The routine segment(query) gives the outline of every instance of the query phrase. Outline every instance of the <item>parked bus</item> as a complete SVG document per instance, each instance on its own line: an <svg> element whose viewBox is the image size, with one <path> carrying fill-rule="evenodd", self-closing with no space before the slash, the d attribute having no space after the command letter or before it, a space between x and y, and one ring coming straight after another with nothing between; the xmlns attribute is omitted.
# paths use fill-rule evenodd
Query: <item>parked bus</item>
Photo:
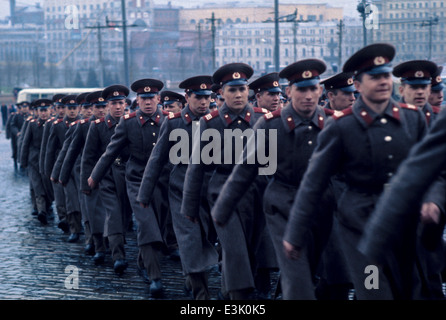
<svg viewBox="0 0 446 320"><path fill-rule="evenodd" d="M26 88L19 91L17 97L17 104L24 101L32 102L33 100L40 99L51 99L56 94L67 94L65 95L72 94L77 95L86 92L90 92L104 90L100 88Z"/></svg>

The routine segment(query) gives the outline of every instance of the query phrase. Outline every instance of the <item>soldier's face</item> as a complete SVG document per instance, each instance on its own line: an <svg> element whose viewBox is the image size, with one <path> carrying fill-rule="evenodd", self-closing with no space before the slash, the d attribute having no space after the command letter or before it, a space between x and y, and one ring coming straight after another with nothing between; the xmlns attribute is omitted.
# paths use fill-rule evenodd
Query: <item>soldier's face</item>
<svg viewBox="0 0 446 320"><path fill-rule="evenodd" d="M43 120L47 120L49 118L50 110L49 108L41 109L40 107L38 110L38 117Z"/></svg>
<svg viewBox="0 0 446 320"><path fill-rule="evenodd" d="M280 93L278 92L271 92L265 91L256 94L256 98L258 107L263 108L264 108L270 111L274 111L278 109L280 105Z"/></svg>
<svg viewBox="0 0 446 320"><path fill-rule="evenodd" d="M338 89L336 93L332 92L328 92L327 96L330 102L330 106L335 110L339 110L339 111L352 106L356 100L353 92L346 92L339 90Z"/></svg>
<svg viewBox="0 0 446 320"><path fill-rule="evenodd" d="M236 86L224 85L221 91L221 95L225 101L226 105L232 110L236 112L241 112L248 102L249 94L249 89L247 85L238 85Z"/></svg>
<svg viewBox="0 0 446 320"><path fill-rule="evenodd" d="M117 119L123 116L125 107L125 100L123 99L121 100L116 100L108 101L107 104L109 111L110 115L114 118Z"/></svg>
<svg viewBox="0 0 446 320"><path fill-rule="evenodd" d="M365 100L374 103L383 103L390 100L392 92L393 87L393 83L392 78L390 73L385 73L381 74L371 75L364 73L362 77L361 81L355 81L355 86L357 90Z"/></svg>
<svg viewBox="0 0 446 320"><path fill-rule="evenodd" d="M66 107L63 105L57 105L56 108L56 113L58 117L64 117L66 113Z"/></svg>
<svg viewBox="0 0 446 320"><path fill-rule="evenodd" d="M176 101L168 105L165 105L163 109L168 112L171 112L176 113L181 111L182 109L182 105L181 103Z"/></svg>
<svg viewBox="0 0 446 320"><path fill-rule="evenodd" d="M192 95L186 94L186 98L187 102L192 113L196 115L202 115L206 113L209 108L210 102L210 95L197 95L194 93L190 94Z"/></svg>
<svg viewBox="0 0 446 320"><path fill-rule="evenodd" d="M66 115L71 119L77 117L80 111L80 107L78 106L71 106L67 107Z"/></svg>
<svg viewBox="0 0 446 320"><path fill-rule="evenodd" d="M87 107L89 108L82 108L82 114L84 118L88 118L92 116L93 112L92 107Z"/></svg>
<svg viewBox="0 0 446 320"><path fill-rule="evenodd" d="M141 111L146 114L151 115L155 113L158 107L158 105L160 101L160 95L156 95L152 97L145 97L137 96L137 101Z"/></svg>
<svg viewBox="0 0 446 320"><path fill-rule="evenodd" d="M291 85L286 88L287 94L291 101L293 109L303 118L308 118L312 117L315 111L319 101L319 97L321 96L322 92L322 87L319 85L298 88L296 85Z"/></svg>
<svg viewBox="0 0 446 320"><path fill-rule="evenodd" d="M427 103L430 93L430 85L414 85L404 84L398 88L402 97L404 97L404 101L409 104L412 104L416 106L421 108L422 107Z"/></svg>
<svg viewBox="0 0 446 320"><path fill-rule="evenodd" d="M443 90L439 91L431 91L431 93L429 96L428 102L433 106L438 107L440 107L443 101L444 97Z"/></svg>
<svg viewBox="0 0 446 320"><path fill-rule="evenodd" d="M21 109L21 112L24 114L29 113L29 108L30 107L23 105Z"/></svg>
<svg viewBox="0 0 446 320"><path fill-rule="evenodd" d="M93 110L93 114L97 119L101 118L105 116L107 111L107 106L105 105L94 105Z"/></svg>

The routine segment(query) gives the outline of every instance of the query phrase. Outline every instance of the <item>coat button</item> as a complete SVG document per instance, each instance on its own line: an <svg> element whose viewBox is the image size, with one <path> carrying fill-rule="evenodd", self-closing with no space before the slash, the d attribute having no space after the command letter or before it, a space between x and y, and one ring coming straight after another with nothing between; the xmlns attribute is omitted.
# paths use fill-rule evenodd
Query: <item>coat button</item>
<svg viewBox="0 0 446 320"><path fill-rule="evenodd" d="M243 122L240 120L238 120L237 123L240 124Z"/></svg>
<svg viewBox="0 0 446 320"><path fill-rule="evenodd" d="M383 124L386 124L388 122L386 118L381 118L380 122Z"/></svg>
<svg viewBox="0 0 446 320"><path fill-rule="evenodd" d="M156 133L154 131L153 136L156 136Z"/></svg>
<svg viewBox="0 0 446 320"><path fill-rule="evenodd" d="M392 141L392 137L391 136L387 136L383 139L387 142L388 142Z"/></svg>
<svg viewBox="0 0 446 320"><path fill-rule="evenodd" d="M310 130L311 131L313 127L312 126L308 126L308 130Z"/></svg>
<svg viewBox="0 0 446 320"><path fill-rule="evenodd" d="M313 142L310 140L309 142L308 140L308 145L312 145Z"/></svg>

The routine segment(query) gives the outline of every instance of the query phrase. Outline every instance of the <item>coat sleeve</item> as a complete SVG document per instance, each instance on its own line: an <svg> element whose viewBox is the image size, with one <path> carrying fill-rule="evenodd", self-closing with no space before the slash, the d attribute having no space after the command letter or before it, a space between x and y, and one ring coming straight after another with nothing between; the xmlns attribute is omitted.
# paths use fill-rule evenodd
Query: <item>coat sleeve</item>
<svg viewBox="0 0 446 320"><path fill-rule="evenodd" d="M56 131L56 126L52 124L46 145L46 151L44 155L44 169L45 175L49 178L50 178L57 155L57 151L59 147L59 142Z"/></svg>
<svg viewBox="0 0 446 320"><path fill-rule="evenodd" d="M65 138L60 151L57 157L51 173L51 177L58 181L59 179L61 168L63 164L68 150L72 140L73 127L70 127L67 131L65 135Z"/></svg>
<svg viewBox="0 0 446 320"><path fill-rule="evenodd" d="M28 126L23 138L21 146L20 159L20 163L22 167L26 168L28 165L29 150L32 137L32 133L31 126Z"/></svg>
<svg viewBox="0 0 446 320"><path fill-rule="evenodd" d="M77 124L72 135L71 141L70 143L61 167L59 175L59 180L64 184L68 183L71 173L76 162L77 158L81 152L83 139L82 132L82 128L81 124Z"/></svg>
<svg viewBox="0 0 446 320"><path fill-rule="evenodd" d="M88 179L90 176L92 171L100 156L97 150L101 150L101 146L99 136L98 126L93 122L91 122L86 139L84 149L82 154L81 163L81 174L80 185L81 191L91 191L91 189L88 185Z"/></svg>

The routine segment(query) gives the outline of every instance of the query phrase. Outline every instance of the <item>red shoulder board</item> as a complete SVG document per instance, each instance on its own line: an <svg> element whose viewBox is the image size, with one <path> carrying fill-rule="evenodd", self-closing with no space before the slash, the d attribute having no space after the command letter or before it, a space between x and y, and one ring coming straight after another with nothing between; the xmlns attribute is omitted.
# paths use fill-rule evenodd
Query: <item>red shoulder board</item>
<svg viewBox="0 0 446 320"><path fill-rule="evenodd" d="M274 118L280 117L282 109L278 109L272 112L269 112L264 115L264 117L266 120L270 120Z"/></svg>
<svg viewBox="0 0 446 320"><path fill-rule="evenodd" d="M132 118L134 118L136 116L136 112L134 112L129 114L128 114L124 116L125 121L126 120Z"/></svg>
<svg viewBox="0 0 446 320"><path fill-rule="evenodd" d="M416 111L419 109L414 105L401 103L400 104L399 102L399 106L402 108Z"/></svg>
<svg viewBox="0 0 446 320"><path fill-rule="evenodd" d="M90 119L88 118L86 119L82 119L80 120L80 124L84 124L89 122Z"/></svg>
<svg viewBox="0 0 446 320"><path fill-rule="evenodd" d="M167 116L173 112L171 112L167 111L163 110L162 109L162 114L166 116Z"/></svg>
<svg viewBox="0 0 446 320"><path fill-rule="evenodd" d="M350 107L345 109L341 111L339 111L337 110L333 112L333 119L338 119L344 117L344 116L353 114L353 109Z"/></svg>
<svg viewBox="0 0 446 320"><path fill-rule="evenodd" d="M268 112L270 111L265 108L254 107L254 109L253 107L254 112L258 113L262 113L265 114L270 113Z"/></svg>
<svg viewBox="0 0 446 320"><path fill-rule="evenodd" d="M203 116L206 122L207 122L215 117L219 115L219 111L218 109L214 111L205 115L206 116Z"/></svg>
<svg viewBox="0 0 446 320"><path fill-rule="evenodd" d="M171 119L180 118L181 116L181 112L173 113L174 112L169 112L168 117L169 121Z"/></svg>
<svg viewBox="0 0 446 320"><path fill-rule="evenodd" d="M64 121L63 118L60 118L56 120L55 119L54 124L56 124L60 123Z"/></svg>
<svg viewBox="0 0 446 320"><path fill-rule="evenodd" d="M440 113L441 109L440 107L432 106L433 112L436 114Z"/></svg>
<svg viewBox="0 0 446 320"><path fill-rule="evenodd" d="M323 110L325 114L325 115L330 116L332 116L334 114L335 110L330 109L326 108L323 108Z"/></svg>
<svg viewBox="0 0 446 320"><path fill-rule="evenodd" d="M70 125L71 126L73 126L80 122L80 120L75 120L77 121L73 121Z"/></svg>
<svg viewBox="0 0 446 320"><path fill-rule="evenodd" d="M36 122L36 119L33 119L29 122L33 123L31 122Z"/></svg>
<svg viewBox="0 0 446 320"><path fill-rule="evenodd" d="M94 121L95 124L98 124L105 121L105 117L103 117Z"/></svg>

